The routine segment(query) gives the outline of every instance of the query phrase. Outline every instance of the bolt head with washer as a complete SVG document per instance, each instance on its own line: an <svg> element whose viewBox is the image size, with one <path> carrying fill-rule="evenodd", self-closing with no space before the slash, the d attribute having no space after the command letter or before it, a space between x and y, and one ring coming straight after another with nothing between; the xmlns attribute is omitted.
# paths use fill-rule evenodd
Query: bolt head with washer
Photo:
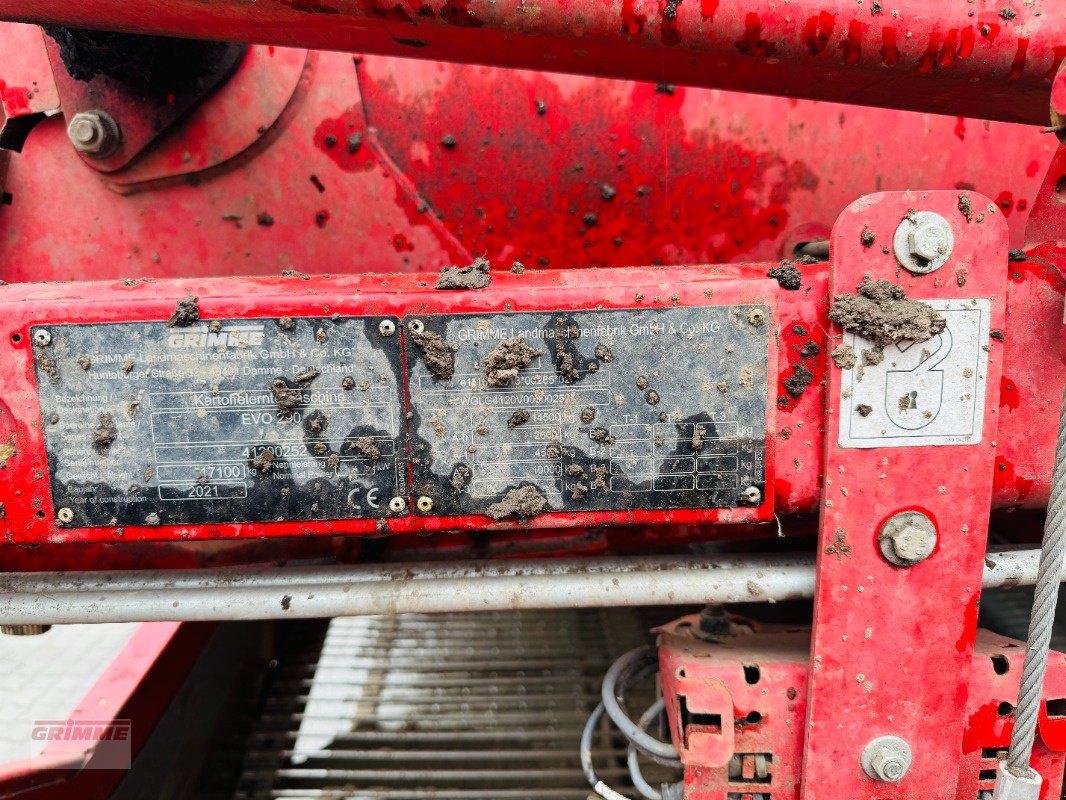
<svg viewBox="0 0 1066 800"><path fill-rule="evenodd" d="M407 505L406 500L398 496L392 497L389 502L389 510L394 513L401 513L406 509Z"/></svg>
<svg viewBox="0 0 1066 800"><path fill-rule="evenodd" d="M434 505L434 502L432 498L428 496L420 496L416 501L416 507L421 512L426 513L432 510Z"/></svg>
<svg viewBox="0 0 1066 800"><path fill-rule="evenodd" d="M919 512L908 511L895 514L884 523L878 536L878 544L884 558L895 566L910 567L927 559L934 551L937 541L936 529L931 520Z"/></svg>
<svg viewBox="0 0 1066 800"><path fill-rule="evenodd" d="M69 140L77 151L92 158L102 159L112 155L118 148L122 141L121 132L117 122L106 112L101 110L91 110L84 112L79 112L72 117L67 130Z"/></svg>
<svg viewBox="0 0 1066 800"><path fill-rule="evenodd" d="M913 760L911 748L907 742L897 736L881 736L868 743L861 754L861 764L864 771L871 778L881 782L896 783L903 779L909 770Z"/></svg>
<svg viewBox="0 0 1066 800"><path fill-rule="evenodd" d="M910 214L902 220L894 235L893 248L897 261L910 272L917 274L926 274L940 269L950 258L954 244L953 233L949 222L942 216L934 212L926 211L918 211Z"/></svg>
<svg viewBox="0 0 1066 800"><path fill-rule="evenodd" d="M762 497L761 492L756 486L750 486L741 491L741 499L746 503L750 505L758 505L761 501Z"/></svg>
<svg viewBox="0 0 1066 800"><path fill-rule="evenodd" d="M418 335L424 332L425 328L424 323L419 319L413 319L408 322L407 327L412 334Z"/></svg>
<svg viewBox="0 0 1066 800"><path fill-rule="evenodd" d="M382 336L387 337L393 336L396 330L396 324L391 320L387 319L381 321L379 324L379 332Z"/></svg>
<svg viewBox="0 0 1066 800"><path fill-rule="evenodd" d="M35 331L32 336L33 341L36 345L44 347L50 345L52 338L51 333L46 329L42 328Z"/></svg>
<svg viewBox="0 0 1066 800"><path fill-rule="evenodd" d="M62 507L57 512L57 520L63 524L67 524L73 521L74 517L74 513L72 509L68 507Z"/></svg>

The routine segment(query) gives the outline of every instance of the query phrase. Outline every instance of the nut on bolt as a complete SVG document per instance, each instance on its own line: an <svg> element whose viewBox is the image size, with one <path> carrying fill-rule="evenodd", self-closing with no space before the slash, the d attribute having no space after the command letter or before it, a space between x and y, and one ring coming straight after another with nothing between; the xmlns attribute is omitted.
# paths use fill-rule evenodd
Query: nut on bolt
<svg viewBox="0 0 1066 800"><path fill-rule="evenodd" d="M910 213L902 220L895 233L893 240L893 246L896 258L902 266L912 273L921 274L933 272L943 266L951 256L954 244L953 234L949 222L938 213L926 211L918 211Z"/></svg>
<svg viewBox="0 0 1066 800"><path fill-rule="evenodd" d="M74 513L72 509L68 507L62 507L57 512L57 520L63 524L68 524L74 520Z"/></svg>
<svg viewBox="0 0 1066 800"><path fill-rule="evenodd" d="M418 335L424 332L425 327L423 322L419 319L413 319L408 322L407 327L412 334Z"/></svg>
<svg viewBox="0 0 1066 800"><path fill-rule="evenodd" d="M902 512L892 516L883 526L878 536L878 544L885 559L896 566L909 567L926 560L935 549L937 540L936 529L929 518L918 512Z"/></svg>
<svg viewBox="0 0 1066 800"><path fill-rule="evenodd" d="M395 513L401 513L406 509L407 505L406 501L403 497L395 496L389 500L389 510Z"/></svg>
<svg viewBox="0 0 1066 800"><path fill-rule="evenodd" d="M877 781L893 783L899 782L910 769L912 762L912 752L907 742L897 736L881 736L868 743L861 754L861 766L868 776Z"/></svg>
<svg viewBox="0 0 1066 800"><path fill-rule="evenodd" d="M99 109L76 113L70 121L67 131L69 139L76 150L92 158L102 159L112 155L118 148L122 140L121 132L118 123L106 112Z"/></svg>
<svg viewBox="0 0 1066 800"><path fill-rule="evenodd" d="M47 329L41 328L34 331L32 337L33 341L36 345L44 347L50 345L52 338L50 333Z"/></svg>
<svg viewBox="0 0 1066 800"><path fill-rule="evenodd" d="M379 332L382 336L387 337L393 336L396 330L396 325L391 319L384 319L379 324Z"/></svg>
<svg viewBox="0 0 1066 800"><path fill-rule="evenodd" d="M420 496L416 501L416 506L418 510L424 513L431 511L434 505L434 502L432 498L428 496Z"/></svg>

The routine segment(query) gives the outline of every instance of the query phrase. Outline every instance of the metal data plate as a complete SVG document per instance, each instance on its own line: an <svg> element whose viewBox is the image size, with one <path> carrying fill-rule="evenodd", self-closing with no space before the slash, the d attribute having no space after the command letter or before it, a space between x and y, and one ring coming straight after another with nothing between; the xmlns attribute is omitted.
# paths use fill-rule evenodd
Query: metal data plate
<svg viewBox="0 0 1066 800"><path fill-rule="evenodd" d="M270 319L201 322L179 329L160 322L34 327L31 332L54 506L60 521L71 527L369 518L386 516L391 498L407 496L406 460L403 456L400 345L395 319L385 322L392 335L381 335L382 317Z"/></svg>
<svg viewBox="0 0 1066 800"><path fill-rule="evenodd" d="M547 501L545 511L725 508L757 504L764 491L769 312L766 306L750 306L426 316L405 319L406 329L442 337L454 353L454 375L448 380L432 374L423 351L408 338L408 385L416 513L500 515L508 510L505 498L510 490L532 487ZM539 353L510 383L489 385L494 352L504 341L519 337Z"/></svg>

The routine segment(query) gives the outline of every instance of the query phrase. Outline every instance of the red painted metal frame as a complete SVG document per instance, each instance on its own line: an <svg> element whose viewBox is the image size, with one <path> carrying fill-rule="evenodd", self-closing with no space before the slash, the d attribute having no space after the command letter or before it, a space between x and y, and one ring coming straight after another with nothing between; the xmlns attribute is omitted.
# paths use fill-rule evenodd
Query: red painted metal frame
<svg viewBox="0 0 1066 800"><path fill-rule="evenodd" d="M699 617L683 617L659 629L661 679L672 736L685 767L685 800L731 800L767 792L771 798L795 798L800 792L806 711L811 695L807 679L812 637L807 627L764 626L736 617L741 633L704 640L693 635ZM953 762L959 765L957 774L945 767L939 776L939 788L954 800L977 800L979 791L992 791L997 753L1007 749L1013 724L1012 714L1022 670L1025 644L982 630L977 633L961 719L965 731ZM1046 779L1041 798L1058 798L1061 794L1066 753L1066 719L1049 717L1046 702L1040 714L1039 733L1030 764ZM769 781L729 779L728 762L736 754L770 754ZM1051 653L1044 692L1045 700L1066 699L1066 655ZM681 708L682 697L688 714L717 714L723 723L717 732L698 719L683 726ZM943 718L937 709L916 751L937 737ZM892 797L892 788L882 785L883 792L872 787L864 794L837 793L836 798ZM838 774L851 771L846 761L835 765ZM890 667L901 668L899 663L887 658ZM926 797L920 790L909 797ZM895 710L885 709L886 720Z"/></svg>
<svg viewBox="0 0 1066 800"><path fill-rule="evenodd" d="M828 418L819 544L802 795L805 800L827 800L840 797L954 798L954 791L943 775L957 773L986 542L999 414L994 402L987 405L979 444L844 450L837 442L842 420L855 412L850 402L841 398L841 371L831 368L827 383ZM1006 275L982 266L1006 261L1007 231L999 214L968 222L955 191L874 195L855 202L837 221L831 240L830 294L852 293L865 275L898 282L911 298L990 298L992 330L1004 330ZM860 234L868 226L882 242L890 240L896 224L913 209L933 211L947 219L954 233L953 267L948 274L910 275L879 248L864 248ZM876 542L881 525L895 513L916 509L930 518L938 533L937 549L927 560L909 568L894 567L883 558ZM880 735L895 735L916 744L913 767L900 784L877 784L861 770L859 757L865 744ZM987 385L998 386L1004 357L998 341L990 337ZM929 709L936 709L938 735L928 737ZM842 334L835 325L830 328L831 340ZM955 280L961 268L967 280Z"/></svg>
<svg viewBox="0 0 1066 800"><path fill-rule="evenodd" d="M291 0L250 4L234 0L108 0L88 4L74 0L1 0L0 17L16 21L57 23L70 26L367 52L658 81L1045 124L1050 84L1065 53L1066 22L1050 0L1029 3L980 0L970 3L933 3L928 0L858 3L849 0L797 0L783 5L769 0L624 0L619 4L585 0L559 0L539 4L534 12L521 0Z"/></svg>
<svg viewBox="0 0 1066 800"><path fill-rule="evenodd" d="M146 742L216 627L213 623L184 623L161 622L142 624L71 713L71 719L130 720L130 748L134 758ZM0 765L0 798L16 797L21 800L84 800L109 797L125 775L125 770L86 768L93 756L90 746L81 760L71 761L68 748L53 754L47 745L40 756L25 763L21 762Z"/></svg>
<svg viewBox="0 0 1066 800"><path fill-rule="evenodd" d="M178 299L197 295L202 319L268 318L305 316L499 312L508 311L726 305L761 302L772 310L767 325L776 325L777 284L766 278L736 281L723 280L718 269L692 267L681 272L652 269L580 273L568 271L497 275L488 290L438 293L413 276L288 277L199 281L170 281L106 284L23 284L0 287L0 313L7 323L0 341L0 356L15 365L0 377L0 440L13 444L16 452L5 462L8 479L0 487L0 499L6 511L7 542L178 540L342 533L381 533L374 519L178 526L68 529L57 525L48 487L48 469L41 431L29 329L30 325L168 319ZM773 497L769 492L759 507L728 509L631 510L578 513L545 513L525 522L494 521L484 516L444 517L413 514L387 519L388 532L452 530L509 530L621 524L638 525L766 522L773 518ZM766 473L767 486L773 482L774 422L772 404L768 410ZM776 396L777 375L768 369L768 397ZM769 364L777 363L776 341L769 336Z"/></svg>

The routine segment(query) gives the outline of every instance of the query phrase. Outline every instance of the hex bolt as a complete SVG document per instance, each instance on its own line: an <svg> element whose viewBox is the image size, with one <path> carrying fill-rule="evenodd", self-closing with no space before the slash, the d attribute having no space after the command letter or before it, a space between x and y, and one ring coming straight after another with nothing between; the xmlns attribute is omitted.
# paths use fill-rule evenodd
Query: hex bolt
<svg viewBox="0 0 1066 800"><path fill-rule="evenodd" d="M912 752L907 742L897 736L881 736L868 743L861 754L861 766L869 777L880 782L897 783L906 775L912 765Z"/></svg>
<svg viewBox="0 0 1066 800"><path fill-rule="evenodd" d="M401 513L406 509L407 505L406 500L398 495L389 500L389 510L395 513Z"/></svg>
<svg viewBox="0 0 1066 800"><path fill-rule="evenodd" d="M926 560L935 549L937 538L935 527L929 518L918 512L902 512L892 516L883 526L878 537L878 544L885 559L896 566L909 567Z"/></svg>
<svg viewBox="0 0 1066 800"><path fill-rule="evenodd" d="M418 510L424 513L427 513L432 510L434 503L433 499L428 496L420 496L415 503Z"/></svg>
<svg viewBox="0 0 1066 800"><path fill-rule="evenodd" d="M57 520L62 524L67 524L73 521L74 517L74 513L72 509L68 507L62 507L57 512Z"/></svg>
<svg viewBox="0 0 1066 800"><path fill-rule="evenodd" d="M756 486L749 486L742 491L741 495L741 499L745 502L751 505L758 505L762 497L761 492Z"/></svg>
<svg viewBox="0 0 1066 800"><path fill-rule="evenodd" d="M33 342L37 345L43 347L49 346L53 338L47 329L41 328L33 332Z"/></svg>
<svg viewBox="0 0 1066 800"><path fill-rule="evenodd" d="M928 211L915 211L907 215L897 228L893 238L893 248L897 261L910 272L917 274L926 274L941 268L951 256L954 244L954 238L950 224L942 215Z"/></svg>
<svg viewBox="0 0 1066 800"><path fill-rule="evenodd" d="M382 336L387 337L393 336L396 330L396 325L392 320L386 319L380 322L379 327L379 332Z"/></svg>
<svg viewBox="0 0 1066 800"><path fill-rule="evenodd" d="M408 322L407 327L412 334L418 335L424 332L425 328L424 323L419 319L413 319Z"/></svg>
<svg viewBox="0 0 1066 800"><path fill-rule="evenodd" d="M67 131L69 140L77 151L92 158L101 159L112 155L118 148L122 140L121 131L118 124L107 112L100 110L91 110L75 114L69 123Z"/></svg>
<svg viewBox="0 0 1066 800"><path fill-rule="evenodd" d="M933 223L926 223L908 234L908 246L913 256L929 262L948 252L949 248L945 229Z"/></svg>

